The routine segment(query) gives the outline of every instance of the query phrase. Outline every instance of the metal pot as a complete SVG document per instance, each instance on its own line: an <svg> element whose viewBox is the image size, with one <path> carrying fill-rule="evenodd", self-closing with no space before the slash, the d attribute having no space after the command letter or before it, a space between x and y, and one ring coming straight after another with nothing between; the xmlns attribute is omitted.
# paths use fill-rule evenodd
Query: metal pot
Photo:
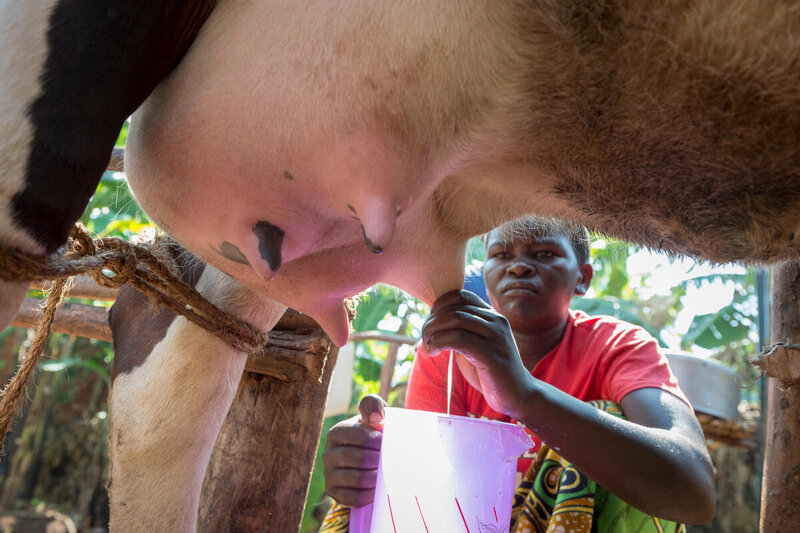
<svg viewBox="0 0 800 533"><path fill-rule="evenodd" d="M680 387L687 396L696 411L729 420L739 420L738 406L740 399L741 378L735 370L717 361L680 352L665 352L670 366L678 381Z"/></svg>

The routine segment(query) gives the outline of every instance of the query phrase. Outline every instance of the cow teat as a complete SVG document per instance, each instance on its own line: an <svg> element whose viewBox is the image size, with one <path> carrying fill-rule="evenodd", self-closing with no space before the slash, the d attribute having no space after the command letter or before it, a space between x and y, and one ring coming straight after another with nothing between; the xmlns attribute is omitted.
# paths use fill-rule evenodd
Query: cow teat
<svg viewBox="0 0 800 533"><path fill-rule="evenodd" d="M347 343L349 336L349 320L346 308L342 299L331 298L333 299L318 302L311 315L323 329L334 344L340 347Z"/></svg>
<svg viewBox="0 0 800 533"><path fill-rule="evenodd" d="M365 244L372 253L381 254L385 251L393 239L396 231L396 219L400 212L392 201L378 197L373 197L358 207L348 206L350 210L354 212L357 219L360 223Z"/></svg>

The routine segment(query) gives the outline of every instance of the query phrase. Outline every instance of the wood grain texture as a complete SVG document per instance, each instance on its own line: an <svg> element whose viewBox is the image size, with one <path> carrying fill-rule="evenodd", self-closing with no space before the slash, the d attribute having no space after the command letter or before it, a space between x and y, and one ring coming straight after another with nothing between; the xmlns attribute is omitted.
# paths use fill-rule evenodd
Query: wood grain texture
<svg viewBox="0 0 800 533"><path fill-rule="evenodd" d="M766 444L763 474L760 531L773 533L787 533L800 531L800 417L800 384L781 384L778 379L768 378L768 409L766 425ZM771 318L771 343L782 342L792 344L800 343L800 262L788 262L773 268L772 307Z"/></svg>
<svg viewBox="0 0 800 533"><path fill-rule="evenodd" d="M270 333L270 342L248 357L246 371L270 376L283 381L316 383L321 379L326 356L330 347L329 339L310 317L292 310L288 310ZM51 331L112 342L112 335L108 321L108 308L85 304L64 302L56 312ZM11 326L36 328L39 318L39 308L44 300L29 297L25 299Z"/></svg>
<svg viewBox="0 0 800 533"><path fill-rule="evenodd" d="M87 275L78 275L73 278L72 285L66 295L73 298L83 298L95 300L110 301L114 301L117 295L118 289L103 287L95 283L93 279ZM51 281L34 281L29 288L42 290L51 285Z"/></svg>
<svg viewBox="0 0 800 533"><path fill-rule="evenodd" d="M76 303L63 302L56 311L53 323L52 331L102 340L112 342L111 332L108 322L108 308ZM44 300L28 297L24 301L11 325L17 327L36 328L39 320L39 311Z"/></svg>
<svg viewBox="0 0 800 533"><path fill-rule="evenodd" d="M317 382L290 383L266 376L245 372L233 403L219 435L206 472L198 517L198 531L211 533L262 532L294 532L299 528L321 429L328 388L338 349L330 344L331 348L324 362L321 379Z"/></svg>

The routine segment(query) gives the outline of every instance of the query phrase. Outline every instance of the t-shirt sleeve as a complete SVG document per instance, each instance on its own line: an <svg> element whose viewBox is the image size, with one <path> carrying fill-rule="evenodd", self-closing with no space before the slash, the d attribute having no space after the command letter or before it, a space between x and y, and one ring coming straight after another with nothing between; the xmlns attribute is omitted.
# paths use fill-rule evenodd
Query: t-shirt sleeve
<svg viewBox="0 0 800 533"><path fill-rule="evenodd" d="M420 342L417 347L417 353L413 364L406 396L406 408L445 413L447 409L447 373L449 357L446 351L435 357L431 357L423 348ZM460 381L464 381L454 361L454 390L451 398L450 413L456 415L466 416L466 404L463 394L458 394L462 387Z"/></svg>
<svg viewBox="0 0 800 533"><path fill-rule="evenodd" d="M691 403L678 385L677 380L670 368L666 357L661 351L656 340L641 328L632 327L617 332L609 341L607 357L605 363L605 375L602 393L604 398L609 398L619 405L624 396L633 391L643 388L659 388L678 397L691 407Z"/></svg>

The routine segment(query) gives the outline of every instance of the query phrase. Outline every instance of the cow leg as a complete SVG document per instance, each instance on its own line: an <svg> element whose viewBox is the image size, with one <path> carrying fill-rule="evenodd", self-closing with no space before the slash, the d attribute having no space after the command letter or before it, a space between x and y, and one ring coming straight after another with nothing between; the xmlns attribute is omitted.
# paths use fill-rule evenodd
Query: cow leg
<svg viewBox="0 0 800 533"><path fill-rule="evenodd" d="M117 300L111 318L116 350L115 371L111 389L109 429L111 530L116 531L194 531L200 492L205 471L217 436L236 391L245 365L247 355L234 349L215 335L196 326L182 317L168 318L171 313L147 307L140 296L127 294ZM268 332L285 312L285 307L256 295L219 271L206 266L197 284L197 289L215 304ZM164 335L157 339L147 338L160 329Z"/></svg>

